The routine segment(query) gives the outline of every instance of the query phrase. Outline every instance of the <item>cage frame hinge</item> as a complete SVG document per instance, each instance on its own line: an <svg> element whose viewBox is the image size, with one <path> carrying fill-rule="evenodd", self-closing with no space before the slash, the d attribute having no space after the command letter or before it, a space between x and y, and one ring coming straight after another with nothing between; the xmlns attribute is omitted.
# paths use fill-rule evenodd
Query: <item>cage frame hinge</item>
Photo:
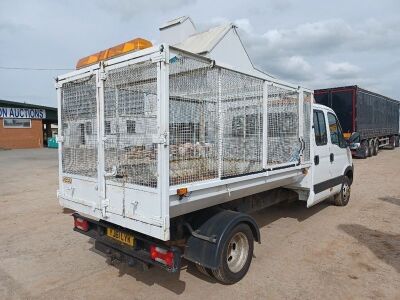
<svg viewBox="0 0 400 300"><path fill-rule="evenodd" d="M166 59L165 53L163 52L160 53L151 57L150 60L153 63L163 62L168 63Z"/></svg>
<svg viewBox="0 0 400 300"><path fill-rule="evenodd" d="M62 83L61 83L57 80L56 80L54 85L56 89L60 89L62 87Z"/></svg>
<svg viewBox="0 0 400 300"><path fill-rule="evenodd" d="M107 218L108 217L107 214L107 206L108 208L110 203L109 199L105 198L103 200L102 198L101 205L101 209L103 218Z"/></svg>
<svg viewBox="0 0 400 300"><path fill-rule="evenodd" d="M156 135L152 137L152 143L155 144L162 144L166 146L170 145L169 144L169 132L165 132L159 135Z"/></svg>
<svg viewBox="0 0 400 300"><path fill-rule="evenodd" d="M99 74L99 80L105 81L107 78L107 72L103 71L100 71Z"/></svg>

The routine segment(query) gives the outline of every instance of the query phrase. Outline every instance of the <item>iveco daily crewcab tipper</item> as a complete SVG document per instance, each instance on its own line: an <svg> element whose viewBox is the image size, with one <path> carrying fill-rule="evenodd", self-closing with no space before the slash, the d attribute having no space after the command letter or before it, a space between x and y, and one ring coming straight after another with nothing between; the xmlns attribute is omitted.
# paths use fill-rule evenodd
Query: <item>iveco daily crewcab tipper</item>
<svg viewBox="0 0 400 300"><path fill-rule="evenodd" d="M228 284L238 282L247 273L253 256L253 241L261 242L258 225L248 213L287 199L303 200L308 207L331 197L337 206L345 206L349 201L353 172L351 153L345 140L338 120L331 108L314 104L312 91L277 79L242 64L226 63L233 48L226 48L227 53L219 63L217 54L201 55L189 51L185 43L172 46L166 43L155 46L143 39L137 39L79 60L78 70L56 78L59 113L59 201L62 206L74 210L74 230L95 239L95 249L130 265L158 266L172 272L179 272L182 258L195 263L200 271ZM235 27L229 26L223 36L227 39L232 32L231 46L235 40Z"/></svg>

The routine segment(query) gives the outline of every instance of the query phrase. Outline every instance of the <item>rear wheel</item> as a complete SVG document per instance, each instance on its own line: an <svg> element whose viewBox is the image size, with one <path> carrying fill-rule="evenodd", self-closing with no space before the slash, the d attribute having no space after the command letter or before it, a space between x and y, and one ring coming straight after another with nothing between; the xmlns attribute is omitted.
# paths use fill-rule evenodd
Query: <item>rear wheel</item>
<svg viewBox="0 0 400 300"><path fill-rule="evenodd" d="M394 149L396 146L396 136L390 136L389 139L389 149Z"/></svg>
<svg viewBox="0 0 400 300"><path fill-rule="evenodd" d="M196 263L197 264L195 264L198 271L204 275L208 277L213 277L213 275L211 269L208 268Z"/></svg>
<svg viewBox="0 0 400 300"><path fill-rule="evenodd" d="M361 142L360 147L360 154L361 158L366 159L369 155L369 146L367 141L365 140Z"/></svg>
<svg viewBox="0 0 400 300"><path fill-rule="evenodd" d="M252 232L249 226L243 223L241 223L232 230L225 242L222 251L222 255L220 264L218 268L212 271L215 278L219 281L226 284L232 284L237 282L245 276L250 266L253 254L254 244L254 240Z"/></svg>
<svg viewBox="0 0 400 300"><path fill-rule="evenodd" d="M373 155L374 149L374 145L373 140L369 140L368 143L368 157L371 157Z"/></svg>
<svg viewBox="0 0 400 300"><path fill-rule="evenodd" d="M346 176L345 175L342 183L341 190L334 198L334 204L337 206L346 206L348 203L350 199L351 189L350 183L350 179Z"/></svg>
<svg viewBox="0 0 400 300"><path fill-rule="evenodd" d="M379 148L379 142L377 138L375 141L374 139L373 148L373 156L376 156L378 154Z"/></svg>
<svg viewBox="0 0 400 300"><path fill-rule="evenodd" d="M399 136L395 136L395 147L399 147L400 145L400 137Z"/></svg>

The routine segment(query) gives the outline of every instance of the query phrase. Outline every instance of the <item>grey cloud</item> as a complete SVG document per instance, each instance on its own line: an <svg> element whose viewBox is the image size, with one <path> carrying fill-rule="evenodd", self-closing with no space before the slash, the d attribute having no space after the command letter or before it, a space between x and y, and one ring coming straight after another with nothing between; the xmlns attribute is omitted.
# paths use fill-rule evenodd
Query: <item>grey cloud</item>
<svg viewBox="0 0 400 300"><path fill-rule="evenodd" d="M137 15L151 12L155 13L172 10L187 6L192 5L198 0L168 0L170 1L160 0L143 1L137 0L123 0L115 1L102 0L94 2L98 5L98 7L109 12L112 12L120 16L123 20L129 19Z"/></svg>
<svg viewBox="0 0 400 300"><path fill-rule="evenodd" d="M16 33L23 30L28 30L30 27L28 25L24 24L18 24L13 22L9 22L4 20L0 20L0 33L7 33L11 34Z"/></svg>
<svg viewBox="0 0 400 300"><path fill-rule="evenodd" d="M334 63L336 62L327 62L326 65L326 74L332 78L348 79L353 78L357 78L360 73L361 69L357 66L353 64L346 62Z"/></svg>
<svg viewBox="0 0 400 300"><path fill-rule="evenodd" d="M267 53L270 57L276 56L300 54L303 55L320 55L324 53L347 49L354 50L363 50L367 51L372 48L385 49L388 47L400 47L400 22L391 22L383 23L373 19L365 21L353 26L340 19L334 19L311 23L305 23L289 29L271 29L263 33L255 32L249 21L245 19L238 20L238 23L244 25L245 38L251 48L256 56L261 54L258 52Z"/></svg>

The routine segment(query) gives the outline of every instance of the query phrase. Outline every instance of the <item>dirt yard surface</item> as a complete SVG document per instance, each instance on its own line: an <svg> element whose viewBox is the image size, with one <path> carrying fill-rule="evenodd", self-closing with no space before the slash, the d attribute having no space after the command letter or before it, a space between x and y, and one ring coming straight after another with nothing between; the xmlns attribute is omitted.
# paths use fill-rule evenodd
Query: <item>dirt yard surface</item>
<svg viewBox="0 0 400 300"><path fill-rule="evenodd" d="M146 272L107 264L106 258L94 251L93 242L87 237L72 231L72 217L60 207L56 198L57 180L57 152L51 149L0 151L0 299L173 299L177 298L194 299L362 299L370 298L400 299L400 149L380 151L378 156L362 160L355 160L355 179L349 206L342 208L323 203L309 209L301 202L276 206L262 211L254 215L261 229L262 244L255 244L255 256L248 274L243 280L233 286L225 286L203 276L191 265L185 265L179 276L154 268Z"/></svg>

